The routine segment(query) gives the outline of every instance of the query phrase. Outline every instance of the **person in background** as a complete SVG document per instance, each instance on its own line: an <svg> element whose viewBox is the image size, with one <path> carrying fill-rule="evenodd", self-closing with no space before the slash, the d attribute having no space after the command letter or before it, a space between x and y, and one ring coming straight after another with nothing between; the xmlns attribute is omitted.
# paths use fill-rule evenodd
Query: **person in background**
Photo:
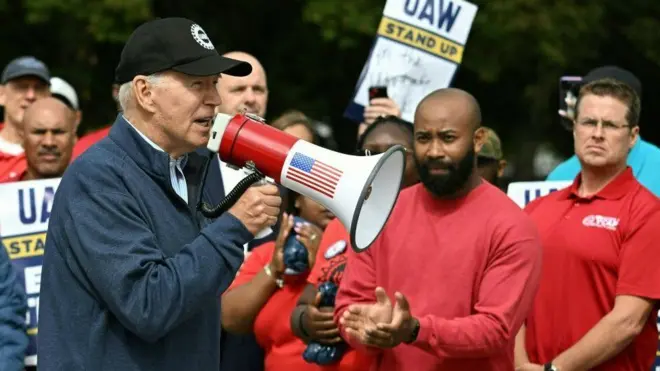
<svg viewBox="0 0 660 371"><path fill-rule="evenodd" d="M221 103L216 107L216 112L234 115L245 111L265 118L268 101L268 91L266 73L260 61L250 54L240 51L232 51L222 56L250 63L253 68L251 73L246 76L230 76L222 73L216 84ZM264 354L253 333L243 334L233 334L222 329L221 338L222 357L220 361L220 370L262 371L264 367ZM207 196L215 204L219 203L222 199L245 175L229 167L215 156L209 168L207 179L207 184L212 184L214 188L205 190ZM280 219L277 224L271 228L273 232L265 237L250 241L246 247L246 259L254 248L267 242L276 240ZM280 186L279 191L286 206L286 189Z"/></svg>
<svg viewBox="0 0 660 371"><path fill-rule="evenodd" d="M30 180L54 178L58 178L62 176L69 165L76 138L75 134L76 116L62 101L55 98L49 97L38 101L26 110L24 121L24 145L27 164L25 171L18 176L17 180Z"/></svg>
<svg viewBox="0 0 660 371"><path fill-rule="evenodd" d="M353 347L374 354L375 362L371 369L383 371L394 370L511 370L514 362L514 337L527 314L537 288L541 267L541 251L537 232L532 222L516 204L500 190L482 179L476 171L476 155L484 141L479 104L473 96L462 90L447 88L432 92L422 100L416 109L414 127L414 158L422 182L403 190L383 231L368 250L350 255L336 298L335 318L343 338Z"/></svg>
<svg viewBox="0 0 660 371"><path fill-rule="evenodd" d="M0 182L11 182L25 166L24 150L22 145L23 121L25 111L33 102L50 95L49 86L50 72L47 66L41 61L31 56L24 56L12 60L4 69L0 78L0 103L4 108L4 122L0 124Z"/></svg>
<svg viewBox="0 0 660 371"><path fill-rule="evenodd" d="M339 286L351 251L349 234L339 219L335 218L328 225L323 234L316 257L316 262L307 280L307 284L290 319L293 333L306 343L314 341L324 344L332 344L337 342L339 333L333 318L333 307L318 307L317 298L318 286L326 282L331 282ZM378 118L369 126L358 140L357 147L359 153L365 154L376 155L384 152L394 145L400 145L405 148L407 156L402 187L406 188L420 182L412 157L413 139L413 125L395 116L386 116ZM321 367L322 370L351 371L357 371L368 370L373 360L368 353L349 349L338 363Z"/></svg>
<svg viewBox="0 0 660 371"><path fill-rule="evenodd" d="M324 207L306 196L291 193L276 240L264 244L255 248L245 262L231 286L222 297L222 323L226 331L235 334L254 333L265 354L264 367L265 371L316 370L317 366L306 363L301 356L306 346L291 331L286 313L290 313L305 285L308 272L300 275L284 275L285 268L283 260L283 247L293 228L297 235L296 239L301 242L308 251L309 267L313 267L322 231L335 216ZM314 141L314 135L310 121L299 111L289 111L272 123L273 126L303 140ZM294 225L293 214L303 219L307 222Z"/></svg>
<svg viewBox="0 0 660 371"><path fill-rule="evenodd" d="M379 98L375 98L371 99L368 106L364 110L364 120L358 127L358 137L362 136L364 132L377 118L381 117L390 116L401 117L401 112L399 107L395 101L387 97L383 97Z"/></svg>
<svg viewBox="0 0 660 371"><path fill-rule="evenodd" d="M26 331L26 327L25 318L28 307L25 291L19 279L16 271L8 254L5 246L0 237L0 370L7 371L19 371L25 368L24 361L29 341Z"/></svg>
<svg viewBox="0 0 660 371"><path fill-rule="evenodd" d="M75 119L75 131L77 131L82 118L82 114L79 103L78 96L74 88L65 80L59 77L52 77L50 80L50 86L51 96L62 101L74 113Z"/></svg>
<svg viewBox="0 0 660 371"><path fill-rule="evenodd" d="M640 103L638 96L630 86L613 79L601 79L584 85L579 92L573 129L574 147L582 168L571 186L534 200L525 209L539 227L543 245L543 266L541 282L532 310L518 336L516 350L516 365L523 371L544 370L649 371L654 360L658 341L655 313L660 295L660 271L657 267L660 253L657 242L660 238L660 200L634 178L632 170L627 164L629 152L638 142Z"/></svg>
<svg viewBox="0 0 660 371"><path fill-rule="evenodd" d="M632 169L634 175L637 180L654 194L660 197L660 155L660 148L644 140L640 135L627 157L627 163ZM611 78L626 84L632 88L636 93L640 100L640 109L641 111L642 89L642 85L639 79L629 71L616 66L603 66L590 71L581 82L582 86L589 83L600 79ZM581 168L581 164L576 154L572 157L560 164L548 175L546 180L551 181L566 181L575 179ZM573 122L573 117L567 116L566 112L559 113Z"/></svg>
<svg viewBox="0 0 660 371"><path fill-rule="evenodd" d="M243 61L251 64L253 69L250 75L239 77L222 75L218 82L217 86L221 99L221 103L217 108L217 112L233 115L244 111L265 118L267 107L269 93L267 83L266 72L259 60L252 55L241 51L234 51L223 54L225 57Z"/></svg>
<svg viewBox="0 0 660 371"><path fill-rule="evenodd" d="M477 155L477 170L481 177L495 186L499 186L499 180L502 176L506 167L507 163L504 158L500 139L496 132L493 129L483 126L482 127L485 137L484 143Z"/></svg>

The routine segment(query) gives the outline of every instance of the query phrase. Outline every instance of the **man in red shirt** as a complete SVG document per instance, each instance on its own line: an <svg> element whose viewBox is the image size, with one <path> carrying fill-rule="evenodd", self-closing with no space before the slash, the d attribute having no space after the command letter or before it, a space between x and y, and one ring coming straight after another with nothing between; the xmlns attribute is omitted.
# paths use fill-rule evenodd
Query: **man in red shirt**
<svg viewBox="0 0 660 371"><path fill-rule="evenodd" d="M61 177L69 164L75 140L76 115L62 101L53 97L49 97L37 101L26 110L23 122L23 133L25 152L24 156L20 156L24 159L24 167L6 182L16 181L55 178ZM4 182L0 178L0 183Z"/></svg>
<svg viewBox="0 0 660 371"><path fill-rule="evenodd" d="M657 243L660 238L660 200L638 182L626 162L629 151L638 139L639 127L640 101L634 90L625 84L605 78L586 85L580 90L573 129L574 147L582 169L571 186L536 200L525 208L538 226L543 244L543 270L540 287L530 314L518 337L516 362L522 370L552 370L649 371L654 360L658 338L655 317L657 301L660 297L660 250Z"/></svg>
<svg viewBox="0 0 660 371"><path fill-rule="evenodd" d="M354 347L361 347L377 356L373 369L384 371L393 370L513 370L514 337L526 317L537 287L541 264L540 242L533 223L516 204L501 191L481 178L476 170L476 155L484 141L479 105L469 93L455 89L441 89L424 98L417 108L414 125L414 158L422 183L403 190L388 222L371 248L359 254L351 254L337 295L335 313L343 337Z"/></svg>

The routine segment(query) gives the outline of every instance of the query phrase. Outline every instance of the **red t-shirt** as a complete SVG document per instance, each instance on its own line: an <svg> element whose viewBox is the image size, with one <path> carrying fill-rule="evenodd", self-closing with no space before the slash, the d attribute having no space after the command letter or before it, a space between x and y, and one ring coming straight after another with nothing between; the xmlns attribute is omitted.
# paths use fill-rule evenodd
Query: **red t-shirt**
<svg viewBox="0 0 660 371"><path fill-rule="evenodd" d="M339 219L335 218L327 225L320 243L316 259L315 264L308 278L308 282L318 287L320 283L331 281L337 285L340 285L351 248L350 245L350 236L341 223ZM373 356L363 351L358 351L350 347L339 362L335 364L321 367L322 370L329 371L363 371L368 370L373 361Z"/></svg>
<svg viewBox="0 0 660 371"><path fill-rule="evenodd" d="M537 288L541 265L541 247L536 229L531 219L503 192L485 181L463 198L452 200L436 199L420 184L402 190L393 212L379 237L369 249L360 253L350 253L336 300L335 319L352 303L375 303L375 287L383 287L394 304L394 293L398 291L407 297L413 315L421 321L417 341L381 351L372 369L384 371L397 370L433 371L500 370L513 370L513 357L515 336L527 315Z"/></svg>
<svg viewBox="0 0 660 371"><path fill-rule="evenodd" d="M108 126L85 135L80 138L75 145L73 151L72 157L71 159L72 161L78 156L94 144L100 140L107 136L110 130L111 126Z"/></svg>
<svg viewBox="0 0 660 371"><path fill-rule="evenodd" d="M319 366L308 363L301 357L307 345L293 334L290 325L290 316L295 307L302 292L307 283L305 276L297 277L291 276L286 278L284 287L275 291L259 312L254 322L254 333L257 341L264 350L265 354L265 371L289 371L293 370L310 371L319 371ZM230 290L251 281L270 261L274 252L275 242L268 242L255 248L247 260L243 265L229 289Z"/></svg>
<svg viewBox="0 0 660 371"><path fill-rule="evenodd" d="M27 164L25 154L23 153L17 155L0 151L0 183L6 183L19 181L27 169ZM0 132L3 128L5 123L0 123Z"/></svg>
<svg viewBox="0 0 660 371"><path fill-rule="evenodd" d="M27 170L27 162L26 157L24 153L18 156L5 154L0 151L0 183L6 183L20 181L23 176Z"/></svg>
<svg viewBox="0 0 660 371"><path fill-rule="evenodd" d="M538 226L543 244L543 269L541 283L531 312L527 321L526 348L531 361L542 364L551 360L576 343L608 313L612 310L616 295L629 295L660 299L660 247L660 200L636 181L631 170L629 167L595 196L587 198L578 197L579 175L571 186L534 201L525 208ZM650 370L654 360L658 341L655 312L653 312L641 334L617 356L593 369L600 371Z"/></svg>

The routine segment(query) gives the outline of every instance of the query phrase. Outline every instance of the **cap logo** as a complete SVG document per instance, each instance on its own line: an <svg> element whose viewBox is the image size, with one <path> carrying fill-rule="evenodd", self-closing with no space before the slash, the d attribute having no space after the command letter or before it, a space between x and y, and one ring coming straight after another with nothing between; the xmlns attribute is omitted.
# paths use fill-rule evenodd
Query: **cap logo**
<svg viewBox="0 0 660 371"><path fill-rule="evenodd" d="M193 37L197 43L206 49L212 50L214 49L214 45L212 43L210 39L205 32L199 25L195 24L194 23L191 27L191 32Z"/></svg>

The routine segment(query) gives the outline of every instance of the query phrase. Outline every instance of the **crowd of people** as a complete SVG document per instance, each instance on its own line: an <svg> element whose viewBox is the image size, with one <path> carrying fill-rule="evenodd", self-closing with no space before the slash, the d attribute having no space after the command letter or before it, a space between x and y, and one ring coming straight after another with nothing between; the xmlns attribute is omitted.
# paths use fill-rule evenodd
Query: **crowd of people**
<svg viewBox="0 0 660 371"><path fill-rule="evenodd" d="M383 370L651 370L658 347L657 315L660 296L660 251L654 243L660 236L660 149L640 137L641 83L630 71L608 65L585 74L571 117L575 155L550 173L548 180L572 181L572 185L537 199L521 210L499 187L507 163L498 133L482 124L481 106L471 93L452 87L429 92L416 109L414 123L403 120L396 102L389 98L375 98L365 110L354 155L371 157L399 144L407 154L401 192L391 216L375 243L361 254L352 250L348 231L327 207L304 195L270 184L250 187L228 211L216 219L204 217L197 208L201 200L216 205L242 178L206 149L214 113L267 115L269 92L266 70L255 56L239 51L220 54L200 26L184 18L165 18L143 24L127 40L116 70L112 94L119 110L113 124L78 138L79 125L84 120L75 88L60 77L52 76L46 63L27 55L9 61L1 76L0 101L5 113L0 129L0 183L61 178L50 215L41 281L37 368L45 370ZM0 370L24 370L26 296L4 247L0 251ZM292 108L267 124L302 140L322 146L324 134L305 113ZM286 249L298 243L305 258L294 267ZM268 226L273 232L262 239L254 236ZM3 235L14 235L0 226Z"/></svg>

